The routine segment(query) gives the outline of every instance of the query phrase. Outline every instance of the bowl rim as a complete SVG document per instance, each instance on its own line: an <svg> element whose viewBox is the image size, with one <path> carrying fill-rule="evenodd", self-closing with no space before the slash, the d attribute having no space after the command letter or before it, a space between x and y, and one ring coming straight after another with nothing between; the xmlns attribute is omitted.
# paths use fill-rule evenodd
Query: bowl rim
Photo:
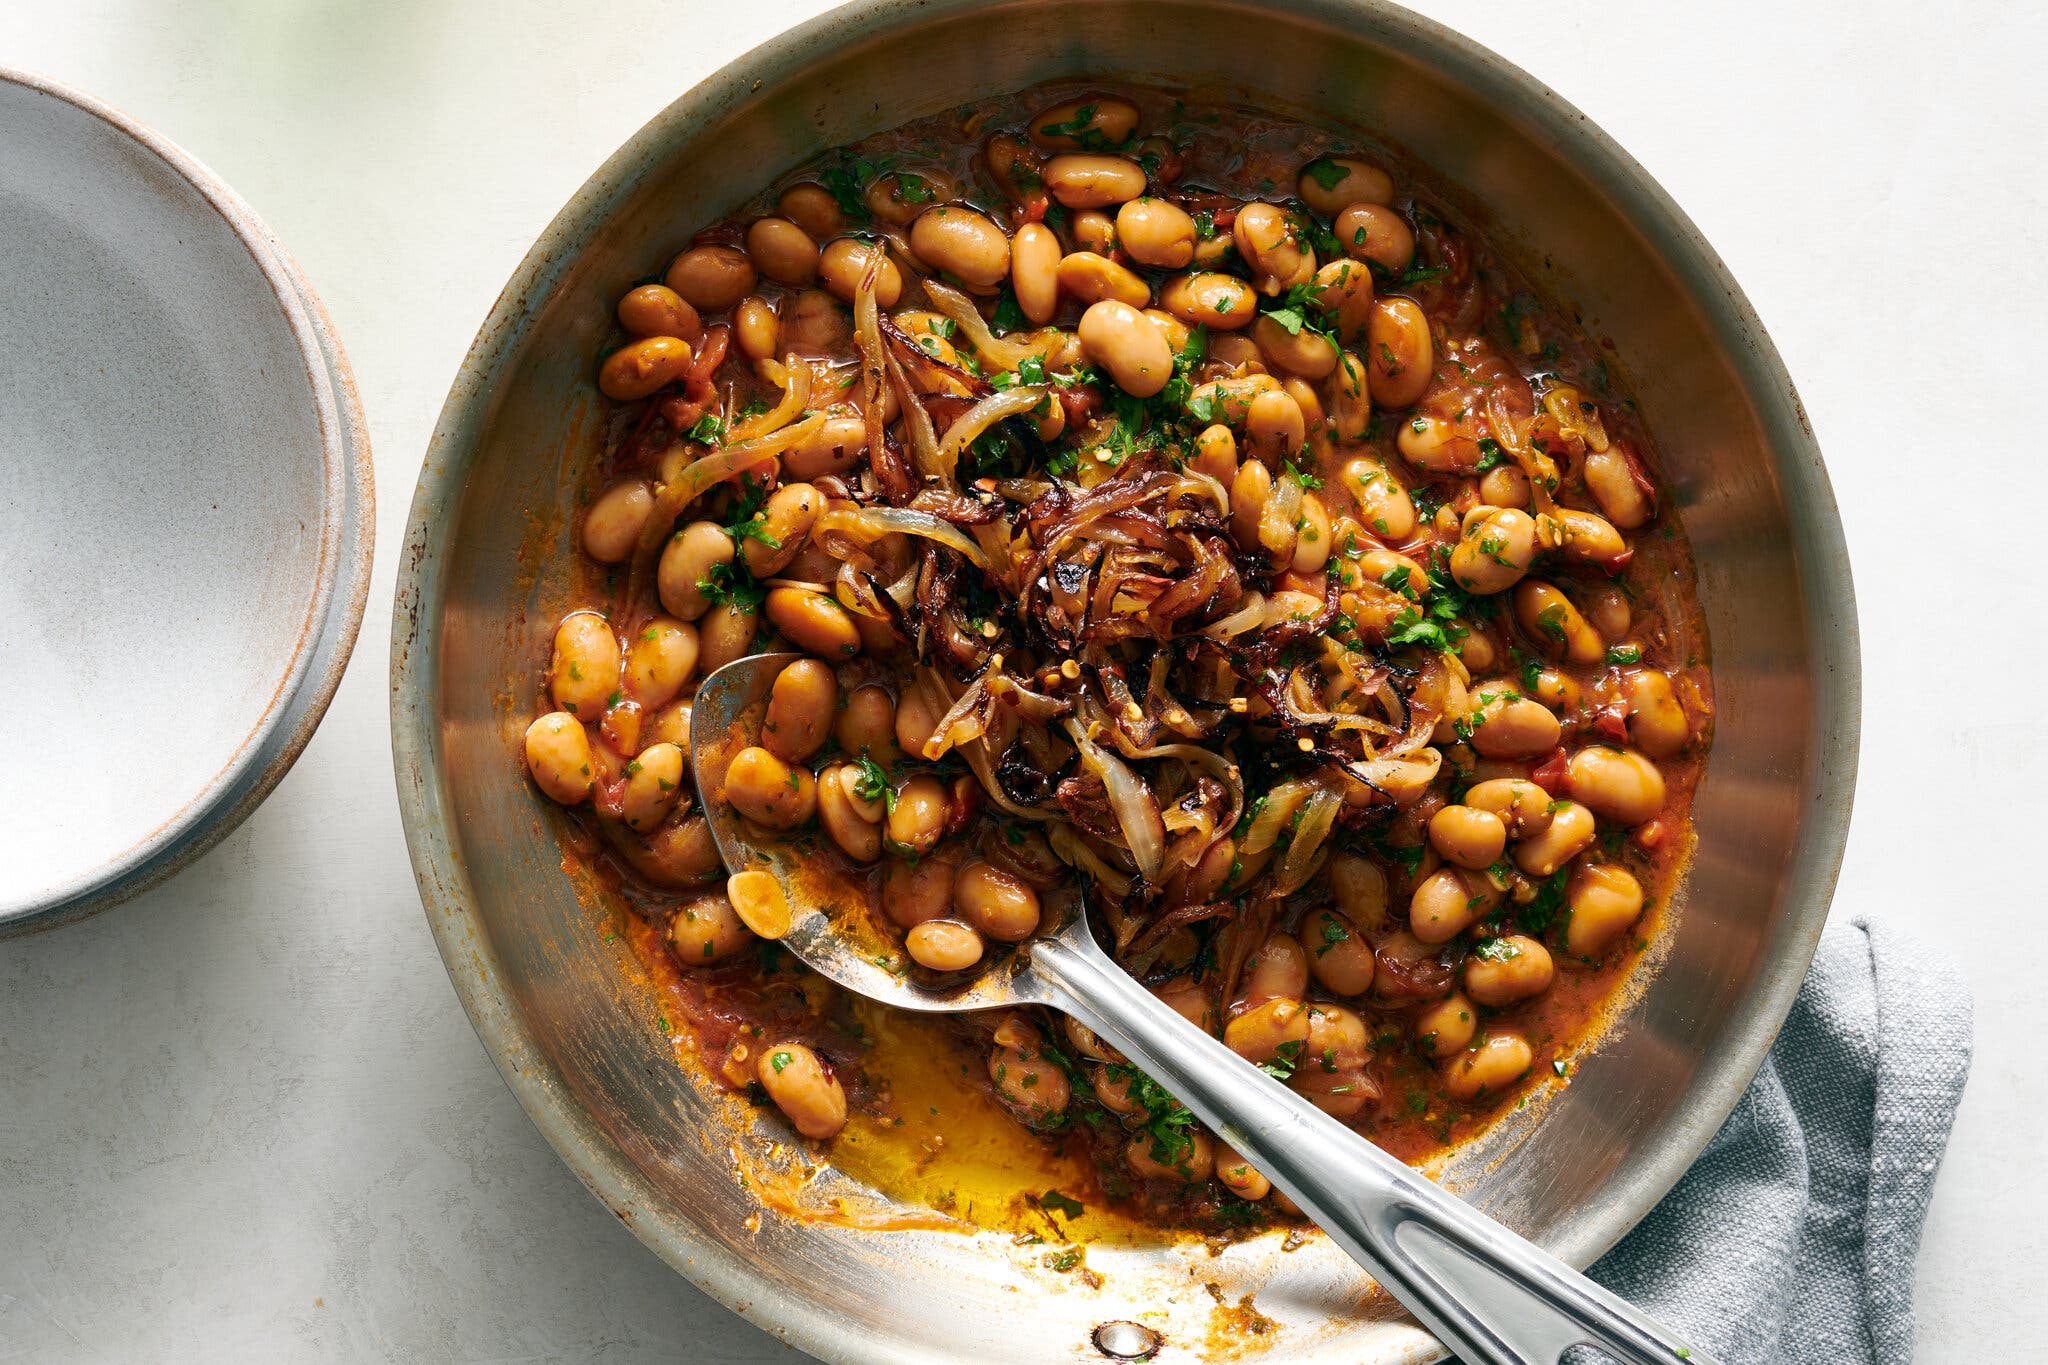
<svg viewBox="0 0 2048 1365"><path fill-rule="evenodd" d="M687 90L623 143L572 196L521 261L471 344L433 433L411 509L395 595L391 663L393 757L403 822L427 918L458 996L499 1071L543 1136L595 1197L673 1269L739 1316L819 1358L878 1363L923 1357L913 1339L855 1340L831 1316L782 1299L764 1275L681 1220L664 1225L666 1206L578 1103L509 1000L451 833L452 821L441 779L435 697L438 643L428 626L444 603L446 551L434 532L458 513L469 459L492 402L491 374L518 348L569 265L679 136L711 122L759 89L799 76L819 52L924 26L983 8L981 0L851 0L761 42ZM1719 256L1671 196L1606 132L1533 74L1452 28L1383 0L1289 0L1287 8L1308 22L1364 30L1373 41L1471 88L1571 161L1651 244L1698 306L1759 417L1790 520L1801 527L1800 598L1812 654L1813 751L1801 776L1808 795L1802 844L1787 873L1787 917L1776 952L1759 964L1749 1016L1731 1022L1717 1053L1702 1059L1659 1149L1603 1186L1596 1210L1546 1245L1564 1260L1584 1268L1621 1238L1676 1184L1731 1113L1761 1066L1803 981L1827 918L1845 849L1858 760L1861 692L1859 631L1843 526L1821 454L1793 383L1757 314ZM1218 8L1252 8L1245 0L1210 0Z"/></svg>
<svg viewBox="0 0 2048 1365"><path fill-rule="evenodd" d="M176 142L93 95L43 76L0 63L0 85L11 85L70 106L129 140L182 180L218 215L259 271L291 334L312 398L321 449L323 496L314 594L294 643L291 660L258 718L223 765L173 816L125 851L31 903L0 913L0 939L49 929L91 916L173 876L231 833L280 781L306 746L340 684L366 609L374 552L374 475L367 425L355 379L330 317L300 270L272 231L223 180Z"/></svg>

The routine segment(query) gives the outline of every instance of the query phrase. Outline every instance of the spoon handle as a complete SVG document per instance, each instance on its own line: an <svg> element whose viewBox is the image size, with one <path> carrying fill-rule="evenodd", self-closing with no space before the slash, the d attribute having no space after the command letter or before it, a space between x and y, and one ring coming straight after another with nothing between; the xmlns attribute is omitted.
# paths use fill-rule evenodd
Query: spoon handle
<svg viewBox="0 0 2048 1365"><path fill-rule="evenodd" d="M1055 1005L1091 1028L1173 1095L1289 1197L1466 1365L1552 1365L1572 1345L1588 1342L1633 1365L1712 1365L1706 1356L1620 1298L1411 1170L1206 1034L1138 984L1083 933L1033 945L1031 966Z"/></svg>

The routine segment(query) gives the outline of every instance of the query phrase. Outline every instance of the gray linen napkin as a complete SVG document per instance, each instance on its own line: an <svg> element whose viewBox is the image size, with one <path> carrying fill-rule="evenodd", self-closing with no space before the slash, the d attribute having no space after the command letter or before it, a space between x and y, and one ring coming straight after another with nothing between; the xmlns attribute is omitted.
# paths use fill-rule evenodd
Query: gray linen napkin
<svg viewBox="0 0 2048 1365"><path fill-rule="evenodd" d="M1728 1365L1788 1365L1910 1362L1914 1352L1913 1277L1923 1218L1970 1062L1972 1008L1967 988L1952 965L1883 922L1860 918L1826 929L1808 977L1763 1068L1727 1122L1671 1193L1591 1271L1593 1277L1670 1324Z"/></svg>

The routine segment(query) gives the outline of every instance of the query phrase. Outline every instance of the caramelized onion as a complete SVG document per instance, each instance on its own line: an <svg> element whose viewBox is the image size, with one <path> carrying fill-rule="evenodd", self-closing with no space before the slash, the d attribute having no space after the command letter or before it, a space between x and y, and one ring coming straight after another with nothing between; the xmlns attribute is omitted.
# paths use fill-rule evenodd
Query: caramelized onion
<svg viewBox="0 0 2048 1365"><path fill-rule="evenodd" d="M1349 762L1344 765L1345 773L1390 800L1395 800L1396 794L1412 787L1426 786L1441 769L1442 757L1438 750L1429 747L1413 757L1393 758L1378 758Z"/></svg>
<svg viewBox="0 0 2048 1365"><path fill-rule="evenodd" d="M988 562L980 546L956 526L930 513L895 507L875 506L871 507L835 507L822 514L813 528L813 534L842 533L863 544L871 544L887 534L898 533L923 537L955 550L978 568L987 570Z"/></svg>
<svg viewBox="0 0 2048 1365"><path fill-rule="evenodd" d="M1163 864L1165 835L1162 818L1151 792L1129 767L1090 738L1084 726L1072 716L1063 722L1087 769L1102 782L1111 810L1125 836L1126 844L1141 874L1149 881L1156 882Z"/></svg>
<svg viewBox="0 0 2048 1365"><path fill-rule="evenodd" d="M980 356L1005 371L1015 371L1026 359L1046 356L1058 343L1057 337L1049 338L1040 337L1029 343L995 337L973 302L964 294L934 279L924 280L925 291L934 308L956 323Z"/></svg>
<svg viewBox="0 0 2048 1365"><path fill-rule="evenodd" d="M974 774L992 803L1009 815L1027 820L1044 822L1053 820L1053 815L1016 802L1008 795L997 778L987 743L979 740L955 749ZM1054 829L1065 827L1057 824Z"/></svg>
<svg viewBox="0 0 2048 1365"><path fill-rule="evenodd" d="M875 620L890 620L890 614L884 605L871 577L849 560L842 560L833 585L833 595L847 611Z"/></svg>
<svg viewBox="0 0 2048 1365"><path fill-rule="evenodd" d="M772 409L733 429L733 439L694 461L687 459L691 444L679 441L661 456L656 500L642 531L637 554L650 560L668 538L673 522L690 503L720 481L752 468L811 435L824 424L821 412L794 422L810 400L813 376L811 368L792 357L783 399Z"/></svg>
<svg viewBox="0 0 2048 1365"><path fill-rule="evenodd" d="M914 466L921 476L950 488L952 484L951 470L941 468L937 438L930 415L911 386L901 364L892 350L883 344L881 320L877 309L870 338L862 338L864 362L871 345L873 357L896 387L904 425L909 434ZM874 433L879 424L879 403L870 409L870 453L884 448ZM870 289L869 304L874 304ZM858 311L855 324L860 327Z"/></svg>
<svg viewBox="0 0 2048 1365"><path fill-rule="evenodd" d="M1015 565L1011 550L1013 532L1008 517L999 516L993 521L971 527L971 533L975 541L981 546L988 561L984 570L1014 596L1017 587Z"/></svg>
<svg viewBox="0 0 2048 1365"><path fill-rule="evenodd" d="M1037 822L1051 821L1053 817L1047 813L1019 803L1011 798L998 780L986 740L978 739L959 746L954 750L968 765L992 803L1008 815ZM919 670L915 684L928 705L944 714L950 711L956 699L951 687L937 669L925 668ZM1063 827L1055 824L1054 832Z"/></svg>
<svg viewBox="0 0 2048 1365"><path fill-rule="evenodd" d="M1272 486L1261 514L1258 526L1259 543L1272 555L1292 554L1299 532L1304 488L1290 468Z"/></svg>
<svg viewBox="0 0 2048 1365"><path fill-rule="evenodd" d="M954 476L960 454L989 427L1007 417L1027 412L1041 403L1047 392L1045 386L1025 385L999 390L982 399L952 423L938 447L939 463L945 468L949 480Z"/></svg>
<svg viewBox="0 0 2048 1365"><path fill-rule="evenodd" d="M913 601L918 570L914 564L886 588L887 595L901 608L906 608Z"/></svg>
<svg viewBox="0 0 2048 1365"><path fill-rule="evenodd" d="M657 497L655 513L660 514L672 499L674 511L667 513L670 519L719 482L751 469L810 436L824 425L824 413L814 413L800 421L755 438L721 447L684 468L672 483L664 485ZM808 391L808 379L792 385L791 392Z"/></svg>
<svg viewBox="0 0 2048 1365"><path fill-rule="evenodd" d="M1267 600L1259 592L1247 592L1238 610L1204 628L1200 634L1221 641L1227 641L1264 625L1267 611Z"/></svg>
<svg viewBox="0 0 2048 1365"><path fill-rule="evenodd" d="M1386 703L1390 717L1398 724L1404 724L1404 732L1400 738L1380 750L1380 757L1397 758L1412 754L1427 744L1442 714L1440 705L1423 705L1421 699L1444 696L1448 675L1440 655L1426 655L1419 669L1416 683L1410 693L1411 702L1404 707L1389 682L1381 688L1381 696L1392 700Z"/></svg>
<svg viewBox="0 0 2048 1365"><path fill-rule="evenodd" d="M1192 469L1182 471L1182 478L1191 484L1196 491L1212 499L1221 515L1228 516L1231 509L1229 493L1220 481L1209 475Z"/></svg>
<svg viewBox="0 0 2048 1365"><path fill-rule="evenodd" d="M1073 708L1073 702L1029 689L1015 679L1006 675L996 675L989 679L989 690L1001 701L1012 708L1022 720L1032 724L1042 726L1069 713Z"/></svg>
<svg viewBox="0 0 2048 1365"><path fill-rule="evenodd" d="M791 353L782 364L784 395L774 407L735 424L728 435L735 444L744 444L768 436L795 421L808 405L812 394L814 374L810 365Z"/></svg>
<svg viewBox="0 0 2048 1365"><path fill-rule="evenodd" d="M1496 385L1488 390L1485 402L1487 420L1498 442L1516 461L1528 479L1536 510L1542 515L1555 515L1556 506L1551 494L1558 482L1558 472L1554 461L1528 443L1523 429L1509 407L1506 386Z"/></svg>
<svg viewBox="0 0 2048 1365"><path fill-rule="evenodd" d="M1130 893L1131 877L1106 863L1085 841L1070 824L1057 823L1049 830L1048 839L1056 854L1069 864L1082 870L1099 882L1115 896L1122 897Z"/></svg>
<svg viewBox="0 0 2048 1365"><path fill-rule="evenodd" d="M1294 829L1293 839L1274 874L1273 893L1280 896L1290 895L1304 885L1321 866L1327 854L1326 840L1344 803L1342 797L1327 784L1319 784L1300 808L1300 818Z"/></svg>
<svg viewBox="0 0 2048 1365"><path fill-rule="evenodd" d="M884 252L870 252L868 264L856 286L854 306L854 330L856 347L859 354L862 389L862 406L867 450L872 454L884 451L884 423L882 419L881 387L888 376L879 328L879 310L875 295L876 283L885 260ZM883 464L871 460L879 478L882 472Z"/></svg>
<svg viewBox="0 0 2048 1365"><path fill-rule="evenodd" d="M974 680L952 704L935 726L933 733L920 752L923 758L934 762L950 750L982 737L988 731L989 721L997 700L989 686L990 677L1000 672L1001 656L997 654L982 676Z"/></svg>
<svg viewBox="0 0 2048 1365"><path fill-rule="evenodd" d="M1239 845L1240 853L1247 856L1260 853L1274 846L1282 829L1287 828L1318 785L1313 779L1295 779L1280 784L1269 791Z"/></svg>
<svg viewBox="0 0 2048 1365"><path fill-rule="evenodd" d="M1269 701L1293 727L1323 732L1356 731L1369 735L1381 736L1398 733L1395 727L1361 714L1321 709L1301 669L1297 668L1290 673L1285 687L1265 692Z"/></svg>
<svg viewBox="0 0 2048 1365"><path fill-rule="evenodd" d="M1192 768L1202 770L1221 784L1229 795L1229 801L1224 814L1214 823L1217 834L1226 834L1234 829L1244 810L1244 785L1239 769L1227 757L1203 746L1188 744L1169 744L1142 751L1145 758L1176 758Z"/></svg>

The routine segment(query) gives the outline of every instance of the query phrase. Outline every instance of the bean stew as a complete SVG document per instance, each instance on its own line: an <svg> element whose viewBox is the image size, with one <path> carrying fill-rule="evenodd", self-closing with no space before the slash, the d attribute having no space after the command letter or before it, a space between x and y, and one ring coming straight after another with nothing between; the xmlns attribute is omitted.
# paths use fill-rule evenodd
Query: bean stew
<svg viewBox="0 0 2048 1365"><path fill-rule="evenodd" d="M1303 123L1154 90L1059 87L947 112L819 157L694 238L616 301L617 337L591 364L612 420L580 517L577 607L558 622L523 751L531 781L571 816L571 845L616 878L628 936L664 989L680 1050L722 1087L777 1114L821 1156L903 1198L987 1227L1016 1201L1110 1208L1136 1225L1232 1234L1296 1216L1267 1180L1085 1027L1039 1012L916 1018L847 996L774 947L789 909L764 873L725 878L701 806L719 799L829 872L893 969L942 982L977 972L1086 903L1116 959L1182 1014L1393 1154L1426 1161L1572 1073L1681 880L1714 705L1690 557L1640 418L1605 357L1397 156ZM796 651L714 792L690 782L690 700L700 679L739 656Z"/></svg>

